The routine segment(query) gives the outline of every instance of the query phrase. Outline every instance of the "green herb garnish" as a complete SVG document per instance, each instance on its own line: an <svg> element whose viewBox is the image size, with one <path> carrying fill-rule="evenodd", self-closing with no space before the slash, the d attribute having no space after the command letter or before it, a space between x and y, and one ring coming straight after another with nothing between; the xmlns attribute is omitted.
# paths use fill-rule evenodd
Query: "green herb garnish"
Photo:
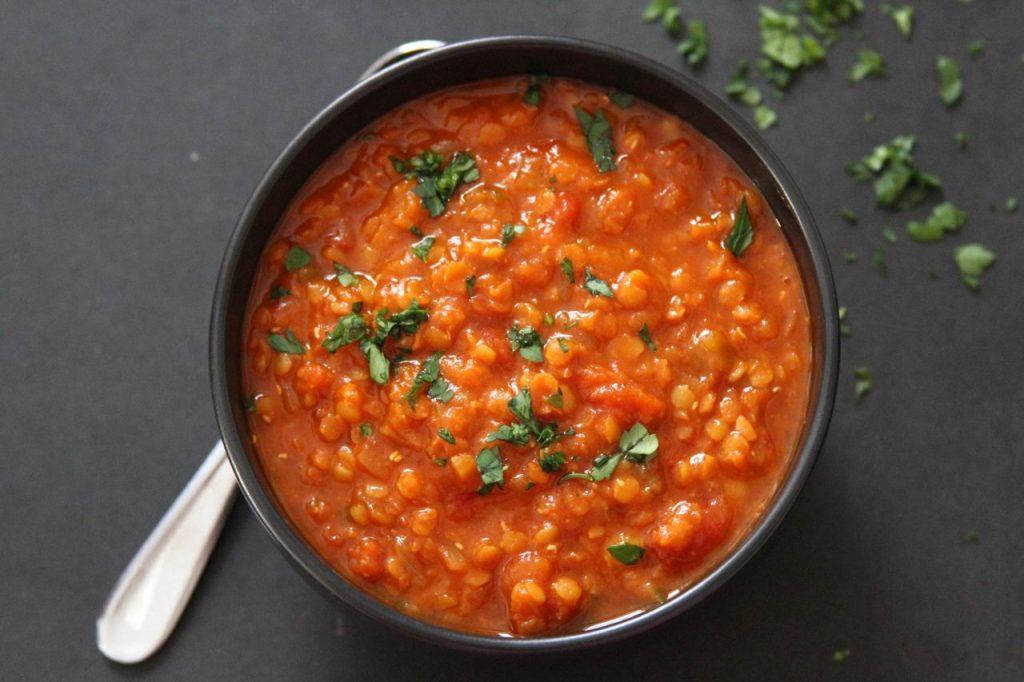
<svg viewBox="0 0 1024 682"><path fill-rule="evenodd" d="M941 188L941 181L934 175L921 172L916 166L912 153L916 141L913 136L898 136L889 143L877 146L870 155L848 167L849 171L857 181L864 182L874 179L874 190L878 204L888 208L908 209L918 204L932 191Z"/></svg>
<svg viewBox="0 0 1024 682"><path fill-rule="evenodd" d="M656 456L659 445L658 437L647 430L641 423L638 422L620 436L618 451L611 455L601 455L595 458L590 469L585 472L573 472L564 475L559 479L559 483L566 480L581 479L592 481L604 480L610 477L623 457L637 464L644 465L648 463Z"/></svg>
<svg viewBox="0 0 1024 682"><path fill-rule="evenodd" d="M411 246L411 250L414 256L415 256L425 263L430 250L436 241L436 237L428 236L423 238Z"/></svg>
<svg viewBox="0 0 1024 682"><path fill-rule="evenodd" d="M442 468L446 466L448 462L448 458L440 457L434 457L432 461L436 465Z"/></svg>
<svg viewBox="0 0 1024 682"><path fill-rule="evenodd" d="M612 557L624 565L635 565L644 555L645 551L643 547L627 542L616 545L610 546L606 549Z"/></svg>
<svg viewBox="0 0 1024 682"><path fill-rule="evenodd" d="M449 201L460 185L479 180L480 174L475 160L469 152L455 152L445 166L441 155L432 150L427 150L405 161L393 155L390 159L394 168L408 178L418 178L418 185L414 190L432 217L437 217L443 213Z"/></svg>
<svg viewBox="0 0 1024 682"><path fill-rule="evenodd" d="M279 353L298 355L304 354L304 348L290 328L285 328L285 335L277 334L272 334L268 336L268 343L272 349Z"/></svg>
<svg viewBox="0 0 1024 682"><path fill-rule="evenodd" d="M271 300L278 300L291 294L290 290L279 285L275 285L271 288L269 296Z"/></svg>
<svg viewBox="0 0 1024 682"><path fill-rule="evenodd" d="M257 398L255 393L249 393L243 401L243 406L244 410L248 413L254 413L257 411L257 407L256 400Z"/></svg>
<svg viewBox="0 0 1024 682"><path fill-rule="evenodd" d="M912 34L913 28L913 23L914 7L905 4L898 7L895 7L886 3L882 5L882 11L892 18L898 29L905 39L909 40Z"/></svg>
<svg viewBox="0 0 1024 682"><path fill-rule="evenodd" d="M362 316L357 313L351 313L340 318L335 326L323 340L322 345L329 353L333 353L343 346L363 339L368 334L368 327Z"/></svg>
<svg viewBox="0 0 1024 682"><path fill-rule="evenodd" d="M603 109L598 109L597 114L592 115L579 106L575 106L574 110L589 149L594 159L599 172L603 173L609 171L616 170L617 166L614 160L615 150L612 140L610 124L605 116Z"/></svg>
<svg viewBox="0 0 1024 682"><path fill-rule="evenodd" d="M418 238L423 238L424 234L420 227L416 225L412 225L409 229L410 233Z"/></svg>
<svg viewBox="0 0 1024 682"><path fill-rule="evenodd" d="M687 29L686 38L677 44L676 50L686 61L690 67L695 67L706 59L709 51L707 25L702 19L692 19L686 22Z"/></svg>
<svg viewBox="0 0 1024 682"><path fill-rule="evenodd" d="M290 273L309 264L311 260L310 253L298 246L292 246L287 253L284 262L285 269Z"/></svg>
<svg viewBox="0 0 1024 682"><path fill-rule="evenodd" d="M760 130L767 130L777 123L777 115L775 111L766 105L762 104L754 107L754 121Z"/></svg>
<svg viewBox="0 0 1024 682"><path fill-rule="evenodd" d="M366 422L362 422L359 427L361 435L365 438L372 436L374 431L373 427L370 423Z"/></svg>
<svg viewBox="0 0 1024 682"><path fill-rule="evenodd" d="M476 467L481 477L482 484L477 492L481 495L487 495L495 485L502 486L504 483L504 472L507 467L502 462L499 448L495 447L482 449L476 457Z"/></svg>
<svg viewBox="0 0 1024 682"><path fill-rule="evenodd" d="M939 82L939 95L944 104L948 106L952 106L961 98L963 91L963 84L961 79L958 65L952 58L941 56L937 60L936 65Z"/></svg>
<svg viewBox="0 0 1024 682"><path fill-rule="evenodd" d="M969 134L962 130L955 133L954 138L958 146L961 151L965 151L967 149L969 141Z"/></svg>
<svg viewBox="0 0 1024 682"><path fill-rule="evenodd" d="M437 434L441 439L450 444L455 444L456 440L450 430L443 427L438 430Z"/></svg>
<svg viewBox="0 0 1024 682"><path fill-rule="evenodd" d="M744 195L733 223L733 225L724 242L724 246L736 257L740 257L753 241L754 233L753 227L750 221L746 199Z"/></svg>
<svg viewBox="0 0 1024 682"><path fill-rule="evenodd" d="M736 72L726 87L726 92L728 96L741 102L749 106L754 107L762 103L762 95L760 89L754 86L749 83L749 63L745 60L741 60L738 65Z"/></svg>
<svg viewBox="0 0 1024 682"><path fill-rule="evenodd" d="M550 395L545 399L548 404L557 409L562 409L564 404L564 398L563 393L561 387L555 393Z"/></svg>
<svg viewBox="0 0 1024 682"><path fill-rule="evenodd" d="M959 209L951 202L944 202L934 207L931 214L924 222L912 221L907 226L907 232L913 240L920 242L940 241L948 233L957 232L966 222L967 214Z"/></svg>
<svg viewBox="0 0 1024 682"><path fill-rule="evenodd" d="M848 208L843 208L841 214L843 220L852 225L857 223L858 219L856 215L852 210Z"/></svg>
<svg viewBox="0 0 1024 682"><path fill-rule="evenodd" d="M575 283L574 265L568 257L564 257L559 263L559 266L563 273L570 283Z"/></svg>
<svg viewBox="0 0 1024 682"><path fill-rule="evenodd" d="M523 101L531 106L539 107L543 99L543 95L542 84L549 80L548 75L539 74L529 76L526 89L523 96Z"/></svg>
<svg viewBox="0 0 1024 682"><path fill-rule="evenodd" d="M976 291L979 287L979 278L984 271L996 261L996 255L978 242L957 247L953 254L963 282L971 291Z"/></svg>
<svg viewBox="0 0 1024 682"><path fill-rule="evenodd" d="M874 50L865 48L860 50L857 55L857 60L851 68L849 72L848 77L851 82L858 82L870 76L877 76L881 77L886 75L885 61L881 54Z"/></svg>
<svg viewBox="0 0 1024 682"><path fill-rule="evenodd" d="M541 455L539 459L539 463L542 470L548 473L553 473L562 469L565 463L565 454L559 451Z"/></svg>
<svg viewBox="0 0 1024 682"><path fill-rule="evenodd" d="M605 281L595 277L588 267L584 267L584 273L585 277L583 286L592 296L602 296L612 298L614 294L609 284Z"/></svg>
<svg viewBox="0 0 1024 682"><path fill-rule="evenodd" d="M872 259L872 263L875 269L880 275L885 276L887 275L888 269L882 250L878 248L876 248L873 253Z"/></svg>
<svg viewBox="0 0 1024 682"><path fill-rule="evenodd" d="M1005 206L1005 210L1008 214L1012 214L1017 212L1020 206L1020 202L1018 198L1014 196L1011 196L1006 199Z"/></svg>
<svg viewBox="0 0 1024 682"><path fill-rule="evenodd" d="M390 377L390 362L384 355L380 347L367 338L360 342L359 348L367 359L369 372L371 379L375 382L381 385L386 384Z"/></svg>
<svg viewBox="0 0 1024 682"><path fill-rule="evenodd" d="M866 366L862 366L855 370L856 383L855 384L855 402L860 403L864 397L873 387L873 380L870 368Z"/></svg>
<svg viewBox="0 0 1024 682"><path fill-rule="evenodd" d="M507 336L513 353L517 352L527 361L538 363L543 362L543 341L537 331L531 326L526 326L521 329L516 322L507 333Z"/></svg>
<svg viewBox="0 0 1024 682"><path fill-rule="evenodd" d="M631 94L619 91L613 88L608 91L608 96L610 101L621 109L626 109L632 106L635 101L635 97Z"/></svg>
<svg viewBox="0 0 1024 682"><path fill-rule="evenodd" d="M521 224L507 223L502 227L501 236L501 243L503 247L507 248L516 237L522 235L526 230L526 226Z"/></svg>
<svg viewBox="0 0 1024 682"><path fill-rule="evenodd" d="M972 57L976 57L980 56L984 53L986 44L984 40L979 39L969 42L967 48L969 53Z"/></svg>
<svg viewBox="0 0 1024 682"><path fill-rule="evenodd" d="M762 5L760 9L760 17L759 22L762 42L761 52L768 58L791 72L823 60L825 56L825 49L813 35L800 31L800 21L797 15L778 11Z"/></svg>
<svg viewBox="0 0 1024 682"><path fill-rule="evenodd" d="M424 361L414 378L411 386L405 397L410 406L414 405L419 392L421 388L431 385L440 378L440 366L441 352L434 352Z"/></svg>
<svg viewBox="0 0 1024 682"><path fill-rule="evenodd" d="M465 281L467 297L472 297L477 277L473 275L466 278Z"/></svg>
<svg viewBox="0 0 1024 682"><path fill-rule="evenodd" d="M639 331L639 336L645 345L652 351L657 351L657 347L652 338L650 330L646 322Z"/></svg>
<svg viewBox="0 0 1024 682"><path fill-rule="evenodd" d="M343 265L335 262L334 267L338 283L345 287L351 287L356 286L359 282L359 278L349 269Z"/></svg>
<svg viewBox="0 0 1024 682"><path fill-rule="evenodd" d="M838 317L840 324L839 326L841 335L845 337L850 336L851 331L849 326L846 323L848 312L847 306L840 306L838 309Z"/></svg>

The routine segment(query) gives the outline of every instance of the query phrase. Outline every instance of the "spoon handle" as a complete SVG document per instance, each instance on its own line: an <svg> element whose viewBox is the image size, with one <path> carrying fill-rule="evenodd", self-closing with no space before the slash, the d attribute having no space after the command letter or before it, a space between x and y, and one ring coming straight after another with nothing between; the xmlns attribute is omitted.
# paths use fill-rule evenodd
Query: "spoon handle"
<svg viewBox="0 0 1024 682"><path fill-rule="evenodd" d="M101 652L112 660L123 663L137 663L154 653L168 638L186 605L215 544L236 491L236 480L226 457L223 444L219 441L157 525L119 578L97 622L97 645Z"/></svg>

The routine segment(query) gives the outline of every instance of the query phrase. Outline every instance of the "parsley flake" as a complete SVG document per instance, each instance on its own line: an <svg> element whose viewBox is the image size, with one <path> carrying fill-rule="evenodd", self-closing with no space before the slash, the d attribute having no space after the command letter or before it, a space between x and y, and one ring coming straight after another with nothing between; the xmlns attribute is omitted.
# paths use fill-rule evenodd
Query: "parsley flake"
<svg viewBox="0 0 1024 682"><path fill-rule="evenodd" d="M298 246L292 246L287 253L283 263L287 272L292 272L309 264L311 260L310 253Z"/></svg>
<svg viewBox="0 0 1024 682"><path fill-rule="evenodd" d="M341 347L363 339L368 333L367 325L362 316L357 313L350 313L339 318L335 326L327 335L322 342L322 346L330 353L334 353Z"/></svg>
<svg viewBox="0 0 1024 682"><path fill-rule="evenodd" d="M477 492L481 495L487 495L495 485L504 486L504 472L506 468L502 461L499 448L491 447L480 451L475 460L477 470L480 474L482 484Z"/></svg>
<svg viewBox="0 0 1024 682"><path fill-rule="evenodd" d="M951 202L944 202L934 207L930 216L923 222L913 221L908 224L906 229L912 239L919 242L941 241L947 233L956 232L966 223L967 214L959 209Z"/></svg>
<svg viewBox="0 0 1024 682"><path fill-rule="evenodd" d="M982 273L996 261L996 255L979 243L973 243L958 247L953 254L963 282L972 292L979 289L979 279Z"/></svg>
<svg viewBox="0 0 1024 682"><path fill-rule="evenodd" d="M370 423L366 422L362 422L359 427L361 435L365 438L372 436L374 431L373 427Z"/></svg>
<svg viewBox="0 0 1024 682"><path fill-rule="evenodd" d="M643 547L628 542L624 542L619 544L607 547L607 550L612 557L624 565L634 565L644 556L645 552Z"/></svg>
<svg viewBox="0 0 1024 682"><path fill-rule="evenodd" d="M917 140L912 136L898 136L890 142L876 147L870 155L848 166L848 170L858 182L874 181L874 192L879 205L888 208L908 209L918 204L925 199L931 191L942 188L941 181L934 175L922 172L916 167L912 152Z"/></svg>
<svg viewBox="0 0 1024 682"><path fill-rule="evenodd" d="M526 226L521 224L507 223L502 227L501 236L501 243L503 247L507 248L515 238L522 235L526 230Z"/></svg>
<svg viewBox="0 0 1024 682"><path fill-rule="evenodd" d="M652 338L650 330L646 322L639 331L639 336L650 351L657 351L657 347Z"/></svg>
<svg viewBox="0 0 1024 682"><path fill-rule="evenodd" d="M441 439L450 444L456 444L456 440L450 430L442 427L438 430L437 434Z"/></svg>
<svg viewBox="0 0 1024 682"><path fill-rule="evenodd" d="M537 363L543 362L543 341L537 331L531 326L525 326L521 330L517 322L510 329L507 334L508 339L513 353L518 352L525 360Z"/></svg>
<svg viewBox="0 0 1024 682"><path fill-rule="evenodd" d="M291 294L290 290L279 285L274 285L271 289L269 295L271 300L278 300Z"/></svg>
<svg viewBox="0 0 1024 682"><path fill-rule="evenodd" d="M436 241L436 237L431 236L423 237L423 238L411 246L411 250L414 256L426 263L428 253Z"/></svg>
<svg viewBox="0 0 1024 682"><path fill-rule="evenodd" d="M473 155L467 152L455 152L445 166L441 155L433 150L427 150L405 161L395 156L390 157L393 167L408 178L418 178L418 184L414 191L433 218L443 213L448 203L460 185L477 181L481 177Z"/></svg>
<svg viewBox="0 0 1024 682"><path fill-rule="evenodd" d="M598 109L596 114L592 115L579 106L574 106L574 111L598 170L601 173L616 170L617 166L614 159L616 154L611 135L611 127L606 117L603 109Z"/></svg>
<svg viewBox="0 0 1024 682"><path fill-rule="evenodd" d="M963 84L961 79L958 65L953 59L945 56L941 56L937 58L936 66L939 82L939 94L940 98L947 107L953 106L961 97L963 92Z"/></svg>
<svg viewBox="0 0 1024 682"><path fill-rule="evenodd" d="M338 283L345 287L352 287L358 285L359 279L352 271L343 265L335 262L334 267Z"/></svg>
<svg viewBox="0 0 1024 682"><path fill-rule="evenodd" d="M887 3L882 5L882 11L892 18L898 29L905 39L909 40L912 34L913 28L913 23L914 7L905 4L898 7L895 7Z"/></svg>
<svg viewBox="0 0 1024 682"><path fill-rule="evenodd" d="M542 470L548 473L553 473L562 469L565 463L565 454L559 451L539 456L539 463Z"/></svg>
<svg viewBox="0 0 1024 682"><path fill-rule="evenodd" d="M696 67L707 58L709 51L707 25L702 19L693 19L688 21L686 25L687 29L686 38L677 44L676 50L686 61L690 67Z"/></svg>
<svg viewBox="0 0 1024 682"><path fill-rule="evenodd" d="M585 267L584 272L585 278L584 287L591 295L612 298L614 294L609 284L605 281L594 276L589 267Z"/></svg>
<svg viewBox="0 0 1024 682"><path fill-rule="evenodd" d="M847 76L851 82L859 82L870 76L877 76L882 77L886 75L885 61L881 54L874 50L865 48L860 50L857 55L857 60L851 68Z"/></svg>
<svg viewBox="0 0 1024 682"><path fill-rule="evenodd" d="M272 349L279 353L287 354L300 355L304 354L304 348L290 328L285 328L285 335L277 334L272 334L268 336L268 343Z"/></svg>
<svg viewBox="0 0 1024 682"><path fill-rule="evenodd" d="M529 76L526 89L523 96L523 101L527 104L534 107L539 107L543 99L543 95L542 84L549 80L548 75L539 74Z"/></svg>
<svg viewBox="0 0 1024 682"><path fill-rule="evenodd" d="M563 273L570 283L575 283L576 279L575 280L574 266L571 260L567 257L563 257L563 259L559 262L559 266Z"/></svg>
<svg viewBox="0 0 1024 682"><path fill-rule="evenodd" d="M746 198L744 196L737 212L733 225L724 242L724 246L736 257L740 257L753 241L754 233L753 227L750 221Z"/></svg>
<svg viewBox="0 0 1024 682"><path fill-rule="evenodd" d="M873 378L870 368L866 366L862 366L855 370L856 383L855 384L855 402L860 403L863 399L873 388Z"/></svg>

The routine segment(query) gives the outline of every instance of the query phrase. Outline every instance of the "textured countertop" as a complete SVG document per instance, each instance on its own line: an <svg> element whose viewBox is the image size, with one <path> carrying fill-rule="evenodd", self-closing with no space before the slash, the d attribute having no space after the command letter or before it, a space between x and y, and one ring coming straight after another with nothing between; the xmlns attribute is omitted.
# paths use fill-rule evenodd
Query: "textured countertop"
<svg viewBox="0 0 1024 682"><path fill-rule="evenodd" d="M889 78L849 85L845 76L858 46L852 31L832 52L827 66L807 72L776 107L781 122L765 136L792 171L820 221L853 334L844 341L842 378L831 433L805 491L773 539L731 582L695 609L654 632L603 649L538 659L503 659L454 653L408 639L331 604L299 578L242 503L235 506L193 601L165 650L139 667L111 665L94 648L94 620L114 580L217 438L207 380L207 322L216 273L228 233L257 180L294 133L383 51L405 40L524 33L564 34L609 42L683 68L664 32L638 18L645 0L474 2L375 2L273 3L11 2L0 25L0 311L0 517L0 678L71 679L149 676L159 679L613 679L1020 679L1024 674L1024 356L1021 352L1024 215L995 210L1011 195L1024 196L1022 23L1024 6L1019 0L918 0L914 40L905 43L874 1L858 26L888 60ZM890 217L875 210L870 189L849 179L843 165L902 132L919 136L918 163L944 180L947 196L971 215L962 233L934 246L909 242L901 226L927 209ZM720 93L740 58L757 56L756 2L679 0L685 15L707 18L713 51L698 79ZM959 282L952 259L953 245L979 240L1000 255L974 295ZM950 111L937 100L933 61L942 52L958 59L965 79L965 100ZM859 407L853 402L853 369L870 364L876 387ZM889 276L875 274L869 258L876 245L886 250ZM901 235L893 246L880 236L887 218ZM966 45L984 38L985 54L971 60ZM861 215L855 227L838 217L845 206ZM953 141L960 128L972 136L965 153ZM861 260L850 266L840 256L851 249Z"/></svg>

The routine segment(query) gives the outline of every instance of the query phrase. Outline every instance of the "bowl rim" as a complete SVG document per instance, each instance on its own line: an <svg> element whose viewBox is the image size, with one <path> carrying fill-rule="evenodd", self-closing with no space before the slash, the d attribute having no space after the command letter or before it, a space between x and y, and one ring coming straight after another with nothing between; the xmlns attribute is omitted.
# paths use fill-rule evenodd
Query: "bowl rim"
<svg viewBox="0 0 1024 682"><path fill-rule="evenodd" d="M227 454L245 499L276 544L312 582L350 607L416 638L458 649L494 653L533 653L573 650L616 641L646 631L695 606L729 579L760 549L787 513L814 466L828 428L834 402L839 364L838 309L829 259L809 207L786 168L755 129L727 103L687 75L625 49L587 40L553 36L517 36L511 35L455 42L403 60L352 86L325 107L299 131L269 167L246 204L227 243L216 286L210 322L209 366L215 413ZM409 69L420 69L452 57L500 48L525 50L553 48L586 53L644 71L699 102L739 138L762 164L792 213L809 259L811 277L803 276L805 289L812 280L818 290L818 310L808 301L811 316L821 315L821 371L818 385L810 384L806 429L788 475L763 513L712 570L665 602L635 614L587 630L541 637L521 638L489 635L455 630L405 614L357 587L332 569L293 528L276 507L248 457L236 420L238 411L230 398L226 340L230 299L243 245L249 238L258 213L299 153L340 113L364 95Z"/></svg>

